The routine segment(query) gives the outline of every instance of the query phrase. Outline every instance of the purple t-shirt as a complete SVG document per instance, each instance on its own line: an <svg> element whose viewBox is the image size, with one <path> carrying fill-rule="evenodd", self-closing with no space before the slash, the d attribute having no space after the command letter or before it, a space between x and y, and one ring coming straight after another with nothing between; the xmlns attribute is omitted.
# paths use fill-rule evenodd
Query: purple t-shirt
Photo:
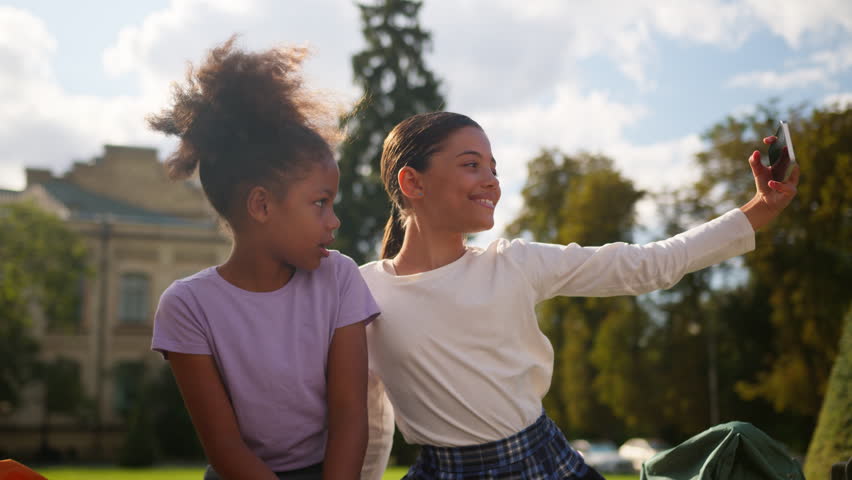
<svg viewBox="0 0 852 480"><path fill-rule="evenodd" d="M241 289L224 280L214 266L173 283L161 296L155 319L152 346L154 351L213 355L234 410L241 434L248 447L274 471L292 470L320 462L324 458L327 423L326 373L329 348L335 329L367 319L380 312L353 260L333 250L314 272L297 271L285 286L273 292L252 292Z"/></svg>

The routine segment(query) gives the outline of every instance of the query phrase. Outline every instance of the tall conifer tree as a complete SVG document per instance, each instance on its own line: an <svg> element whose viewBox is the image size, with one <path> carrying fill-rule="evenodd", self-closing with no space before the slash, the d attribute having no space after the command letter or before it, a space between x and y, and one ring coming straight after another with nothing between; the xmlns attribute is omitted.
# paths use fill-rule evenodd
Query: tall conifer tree
<svg viewBox="0 0 852 480"><path fill-rule="evenodd" d="M363 90L363 100L340 120L347 133L347 138L341 147L339 165L341 174L339 200L336 210L342 224L337 236L336 246L362 264L376 255L389 212L390 204L382 186L379 167L383 140L393 126L411 115L442 109L445 103L439 89L440 83L424 63L423 54L430 46L430 33L420 27L418 17L422 2L415 0L383 0L376 3L359 4L366 47L352 58L354 80Z"/></svg>

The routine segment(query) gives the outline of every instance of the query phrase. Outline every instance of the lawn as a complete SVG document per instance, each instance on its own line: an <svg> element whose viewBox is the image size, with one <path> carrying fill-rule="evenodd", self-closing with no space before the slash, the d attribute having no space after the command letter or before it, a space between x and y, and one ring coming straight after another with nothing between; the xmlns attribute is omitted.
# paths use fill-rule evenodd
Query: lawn
<svg viewBox="0 0 852 480"><path fill-rule="evenodd" d="M196 467L137 469L95 468L46 467L35 469L50 480L180 480L202 480L204 469ZM391 467L386 472L382 480L399 480L408 469L404 467ZM638 480L638 476L624 475L608 475L606 480Z"/></svg>
<svg viewBox="0 0 852 480"><path fill-rule="evenodd" d="M382 480L399 480L404 476L408 469L407 467L390 467L385 473ZM616 475L607 475L605 476L607 480L639 480L639 475ZM52 478L49 480L53 480Z"/></svg>

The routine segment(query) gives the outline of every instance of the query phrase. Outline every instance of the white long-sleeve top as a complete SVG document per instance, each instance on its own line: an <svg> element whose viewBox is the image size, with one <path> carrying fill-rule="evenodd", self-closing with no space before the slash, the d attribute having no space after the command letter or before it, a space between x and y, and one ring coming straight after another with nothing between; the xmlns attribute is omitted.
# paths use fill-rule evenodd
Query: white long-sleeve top
<svg viewBox="0 0 852 480"><path fill-rule="evenodd" d="M442 446L466 446L507 438L533 423L542 412L542 399L550 387L554 356L551 344L539 328L535 312L537 303L556 296L603 296L634 295L671 287L688 273L754 249L754 231L744 214L737 208L716 219L668 239L643 245L613 243L598 247L533 243L520 240L497 239L485 248L470 247L461 258L437 269L412 275L396 275L390 260L371 261L360 269L382 312L367 329L371 375L378 377L371 382L371 436L363 478L377 478L387 461L386 453L369 452L389 452L393 426L381 393L383 387L393 407L396 424L408 443Z"/></svg>

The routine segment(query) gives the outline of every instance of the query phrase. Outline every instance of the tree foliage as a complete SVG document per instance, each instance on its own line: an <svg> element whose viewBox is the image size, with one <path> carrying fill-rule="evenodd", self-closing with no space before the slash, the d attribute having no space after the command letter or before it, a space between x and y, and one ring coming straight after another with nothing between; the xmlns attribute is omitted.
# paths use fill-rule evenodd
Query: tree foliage
<svg viewBox="0 0 852 480"><path fill-rule="evenodd" d="M544 402L549 413L571 434L618 436L629 434L658 435L677 442L715 423L736 419L754 422L799 452L806 447L837 351L843 315L852 305L852 179L852 147L841 139L852 137L852 110L794 108L786 113L802 173L797 198L774 223L756 235L756 251L734 261L687 275L673 289L640 298L591 299L557 298L539 306L540 325L554 345L556 362L552 386ZM613 170L610 160L589 155L568 156L555 151L545 151L530 163L522 212L507 232L545 242L596 245L614 241L629 241L634 227L634 206L641 194ZM746 160L756 147L766 152L760 139L773 133L781 115L773 104L758 107L753 114L728 118L707 130L707 148L694 158L701 180L688 188L660 197L666 233L675 234L747 202L756 190Z"/></svg>
<svg viewBox="0 0 852 480"><path fill-rule="evenodd" d="M832 464L852 459L852 308L845 317L845 325L839 345L839 351L830 378L825 400L822 406L816 429L808 450L805 468L806 478L827 478Z"/></svg>
<svg viewBox="0 0 852 480"><path fill-rule="evenodd" d="M767 154L761 138L773 134L780 118L789 120L797 158L802 172L798 195L780 217L756 236L756 250L742 257L735 265L728 263L689 275L671 290L656 296L652 307L672 330L679 344L715 351L714 361L692 368L708 381L715 376L717 390L697 389L693 398L716 400L717 421L743 419L759 425L771 435L800 452L805 449L824 395L830 369L835 357L843 315L852 303L852 293L847 286L852 278L852 181L847 174L852 156L852 148L840 140L852 134L852 111L794 108L782 115L774 103L758 107L753 114L727 118L709 129L705 135L708 147L695 158L701 179L695 184L672 194L663 202L669 233L675 233L692 224L709 219L748 201L754 194L754 182L745 161L756 148ZM659 373L673 380L668 388L688 394L681 386L682 377L664 369ZM668 367L683 369L688 358L670 351L677 364ZM657 349L667 341L654 340ZM713 411L712 404L699 408Z"/></svg>
<svg viewBox="0 0 852 480"><path fill-rule="evenodd" d="M80 286L87 271L86 251L83 241L59 219L31 205L13 204L0 205L0 405L16 406L20 399L20 388L36 374L38 347L31 330L35 305L39 307L49 329L71 328L79 321L81 297Z"/></svg>
<svg viewBox="0 0 852 480"><path fill-rule="evenodd" d="M755 113L739 118L731 117L711 128L705 136L711 147L697 158L703 176L686 199L697 217L710 217L733 205L719 200L723 196L741 205L754 193L751 175L743 175L745 161L763 137L772 134L781 117L790 120L791 134L802 173L797 197L780 217L756 238L756 251L744 257L744 265L748 273L748 289L763 294L750 300L769 306L766 335L771 341L771 349L760 358L760 369L753 378L738 382L737 390L744 399L762 398L779 411L814 417L818 413L835 356L844 314L852 301L852 291L848 286L852 280L852 178L848 173L852 167L852 148L846 140L852 133L852 110L814 109L794 108L782 116L774 104L757 108ZM740 317L737 322L754 321Z"/></svg>
<svg viewBox="0 0 852 480"><path fill-rule="evenodd" d="M551 389L544 401L549 415L572 435L611 436L623 430L624 423L638 429L647 418L632 410L640 405L652 408L646 401L643 364L648 360L641 347L648 320L633 297L601 298L570 298L560 297L540 304L538 311L540 325L555 349L555 367ZM643 194L617 172L607 157L584 154L569 156L554 150L543 152L529 163L527 181L522 193L525 205L519 216L506 228L509 235L529 237L536 241L561 244L575 243L591 246L617 241L630 241L635 221L635 204Z"/></svg>
<svg viewBox="0 0 852 480"><path fill-rule="evenodd" d="M441 109L445 102L439 90L439 82L425 64L423 55L430 45L430 34L420 27L418 17L422 2L415 0L383 0L376 3L359 4L366 48L352 57L354 81L363 90L363 98L355 108L341 119L341 126L346 129L347 137L341 147L339 165L341 173L339 199L336 210L342 224L337 235L336 246L362 264L375 255L390 208L380 177L380 157L384 138L396 124L412 115Z"/></svg>

